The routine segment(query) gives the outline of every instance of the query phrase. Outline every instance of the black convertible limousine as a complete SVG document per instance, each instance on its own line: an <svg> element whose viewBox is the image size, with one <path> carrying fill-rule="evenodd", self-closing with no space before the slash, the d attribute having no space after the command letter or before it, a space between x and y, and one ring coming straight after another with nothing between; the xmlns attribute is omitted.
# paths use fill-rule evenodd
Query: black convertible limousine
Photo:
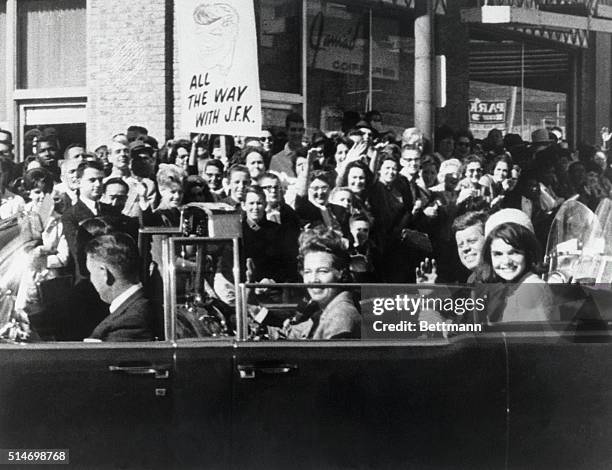
<svg viewBox="0 0 612 470"><path fill-rule="evenodd" d="M377 334L374 330L373 296L397 290L422 294L423 286L349 286L363 312L361 339L276 341L254 333L250 319L254 314L247 300L249 285L240 285L235 317L225 325L185 288L187 278L204 275L199 269L222 242L235 250L238 239L180 238L161 234L164 336L157 341L133 343L7 342L0 344L1 377L0 389L0 449L68 449L70 465L76 468L182 469L191 468L417 469L468 468L563 468L606 469L612 467L612 346L607 298L609 286L583 287L583 300L591 296L593 305L601 306L598 317L568 318L545 325L484 326L478 331L420 331ZM303 285L283 286L294 293L264 307L277 313L298 308L290 299L305 293ZM186 327L188 321L205 323L204 333Z"/></svg>

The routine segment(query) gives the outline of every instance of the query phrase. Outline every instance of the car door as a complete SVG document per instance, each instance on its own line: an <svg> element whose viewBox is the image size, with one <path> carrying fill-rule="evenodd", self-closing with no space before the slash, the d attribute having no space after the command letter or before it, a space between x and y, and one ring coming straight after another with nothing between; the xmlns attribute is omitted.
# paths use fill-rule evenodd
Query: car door
<svg viewBox="0 0 612 470"><path fill-rule="evenodd" d="M172 458L169 435L172 415L173 349L171 342L151 342L147 343L70 343L0 344L0 360L3 364L0 385L0 447L6 449L69 449L70 463L77 468L168 468Z"/></svg>
<svg viewBox="0 0 612 470"><path fill-rule="evenodd" d="M514 333L508 335L509 379L510 386L509 405L510 412L509 443L510 447L509 468L539 468L543 469L572 468L607 469L612 467L612 448L610 444L610 424L612 420L612 339L608 330L574 335L561 334Z"/></svg>
<svg viewBox="0 0 612 470"><path fill-rule="evenodd" d="M233 468L504 468L506 455L506 384L505 353L502 341L469 336L452 339L389 341L358 340L285 342L240 342L236 348L233 395Z"/></svg>

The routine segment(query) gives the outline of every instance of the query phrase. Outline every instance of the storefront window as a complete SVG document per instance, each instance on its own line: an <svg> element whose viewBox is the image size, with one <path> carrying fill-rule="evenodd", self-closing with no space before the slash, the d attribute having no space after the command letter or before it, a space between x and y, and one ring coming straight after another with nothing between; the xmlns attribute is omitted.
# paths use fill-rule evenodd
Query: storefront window
<svg viewBox="0 0 612 470"><path fill-rule="evenodd" d="M18 64L17 87L21 89L71 87L86 86L86 0L19 0L18 5Z"/></svg>
<svg viewBox="0 0 612 470"><path fill-rule="evenodd" d="M414 73L412 21L397 14L397 9L391 15L380 9L318 0L308 2L307 17L308 39L307 48L308 70L307 100L309 125L327 131L340 130L343 113L350 111L363 113L371 108L382 112L385 127L406 127L412 119L413 77Z"/></svg>
<svg viewBox="0 0 612 470"><path fill-rule="evenodd" d="M302 0L257 0L256 5L258 40L258 49L260 84L261 90L297 94L301 94L301 22Z"/></svg>

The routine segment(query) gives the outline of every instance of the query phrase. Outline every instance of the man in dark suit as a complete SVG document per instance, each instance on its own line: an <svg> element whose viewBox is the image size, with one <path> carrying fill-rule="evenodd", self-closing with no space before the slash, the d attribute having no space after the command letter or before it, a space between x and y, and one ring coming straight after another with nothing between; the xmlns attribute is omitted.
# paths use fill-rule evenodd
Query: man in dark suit
<svg viewBox="0 0 612 470"><path fill-rule="evenodd" d="M83 258L79 257L78 238L79 226L84 220L100 216L112 215L112 210L109 206L99 203L103 193L103 180L105 176L102 164L96 161L85 161L78 166L76 175L79 182L79 197L74 205L66 209L62 217L63 229L63 235L66 239L68 246L75 268L75 277L77 281L86 276L86 272Z"/></svg>
<svg viewBox="0 0 612 470"><path fill-rule="evenodd" d="M142 285L139 281L139 260L137 246L131 237L121 232L109 235L101 235L90 241L86 248L86 265L89 272L91 282L103 301L109 305L109 315L90 333L90 338L105 341L149 341L154 339L156 329L152 306L149 300L145 297Z"/></svg>

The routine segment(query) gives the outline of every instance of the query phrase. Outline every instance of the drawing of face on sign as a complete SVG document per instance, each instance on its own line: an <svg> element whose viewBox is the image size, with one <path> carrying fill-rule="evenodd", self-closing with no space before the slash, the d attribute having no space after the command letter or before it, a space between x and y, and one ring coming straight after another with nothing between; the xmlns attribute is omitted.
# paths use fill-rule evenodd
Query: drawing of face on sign
<svg viewBox="0 0 612 470"><path fill-rule="evenodd" d="M229 73L233 63L235 45L239 30L239 15L233 7L225 3L202 3L195 8L193 15L196 26L196 33L200 39L197 44L202 63L207 65L211 71L215 70L225 76Z"/></svg>

